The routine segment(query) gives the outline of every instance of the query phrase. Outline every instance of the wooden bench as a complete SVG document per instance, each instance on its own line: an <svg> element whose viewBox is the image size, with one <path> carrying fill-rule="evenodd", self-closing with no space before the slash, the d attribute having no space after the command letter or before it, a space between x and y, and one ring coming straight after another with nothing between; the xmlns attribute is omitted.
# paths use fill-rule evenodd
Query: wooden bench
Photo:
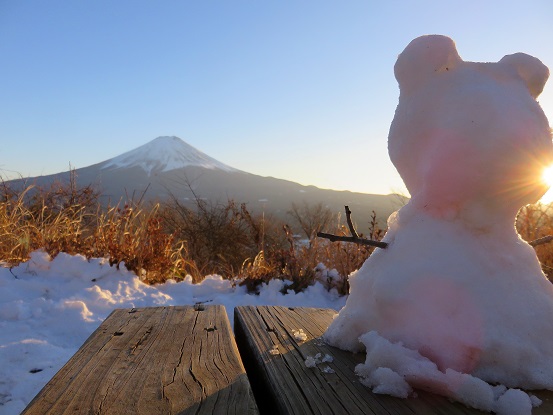
<svg viewBox="0 0 553 415"><path fill-rule="evenodd" d="M364 354L353 354L326 345L320 338L332 320L336 311L325 309L272 307L247 307L235 307L235 335L239 349L262 414L389 414L402 415L406 414L445 415L486 414L481 411L468 408L461 404L451 402L445 398L420 391L417 398L400 399L385 395L377 395L361 384L354 372L355 366L365 360ZM534 394L544 401L541 406L533 410L533 415L553 415L553 392L541 391ZM306 367L305 362L309 355L313 357L320 353L319 361L328 355L333 358L332 362L322 362L311 368ZM300 328L306 336L305 340L300 340Z"/></svg>
<svg viewBox="0 0 553 415"><path fill-rule="evenodd" d="M320 338L332 320L336 311L327 309L248 306L235 308L235 343L224 306L197 306L193 307L164 307L115 310L24 410L24 414L227 414L289 414L462 415L484 413L429 393L419 392L417 398L401 399L375 394L361 384L354 372L355 365L364 361L364 354L353 354L326 345ZM553 391L535 393L544 403L533 411L533 415L553 415ZM310 368L305 365L306 358L319 355L319 363ZM323 362L328 354L333 361Z"/></svg>
<svg viewBox="0 0 553 415"><path fill-rule="evenodd" d="M224 306L200 306L196 307L169 307L126 309L116 309L101 325L70 360L52 379L25 409L24 414L146 414L257 414L258 412L244 368L239 356Z"/></svg>

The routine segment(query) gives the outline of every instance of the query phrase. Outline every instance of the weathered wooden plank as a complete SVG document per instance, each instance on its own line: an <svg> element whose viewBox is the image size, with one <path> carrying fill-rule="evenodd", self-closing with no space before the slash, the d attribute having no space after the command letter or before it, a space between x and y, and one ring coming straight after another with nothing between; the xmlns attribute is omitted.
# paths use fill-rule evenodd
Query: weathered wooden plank
<svg viewBox="0 0 553 415"><path fill-rule="evenodd" d="M52 379L26 408L24 414L162 414L258 414L257 407L223 306L205 306L199 307L163 307L115 310L90 337L70 360Z"/></svg>
<svg viewBox="0 0 553 415"><path fill-rule="evenodd" d="M402 415L406 414L451 415L484 414L484 412L468 408L461 404L451 402L445 398L420 391L417 398L401 399L375 394L361 384L354 372L355 366L364 361L364 354L353 354L326 345L320 338L332 320L336 312L326 309L247 306L235 308L235 331L237 343L262 413L287 414L346 414ZM552 414L551 392L540 392L535 394L545 400L541 407L534 409L533 414ZM320 363L314 368L305 367L306 357L319 354L332 356L334 360L329 363ZM297 340L293 330L303 330L307 337L305 341ZM324 373L326 367L332 369L333 373Z"/></svg>

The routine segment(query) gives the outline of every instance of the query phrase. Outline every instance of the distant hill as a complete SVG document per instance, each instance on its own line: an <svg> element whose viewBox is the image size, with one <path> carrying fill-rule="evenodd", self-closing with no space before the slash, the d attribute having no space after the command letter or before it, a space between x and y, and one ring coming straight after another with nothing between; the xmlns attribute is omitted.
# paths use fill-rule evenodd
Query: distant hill
<svg viewBox="0 0 553 415"><path fill-rule="evenodd" d="M405 202L403 197L395 194L381 195L322 189L312 186L304 186L294 182L270 177L264 177L241 171L218 161L193 147L177 137L159 137L146 144L113 158L87 167L76 169L77 184L82 186L92 184L102 193L102 202L114 204L132 197L136 199L142 196L145 201L162 201L174 196L183 203L193 205L194 196L208 200L214 203L224 203L231 198L238 203L247 203L249 209L254 212L272 212L275 216L284 218L293 203L300 204L304 202L311 204L322 203L335 212L344 212L344 205L349 205L361 233L365 230L373 209L383 225L388 216ZM54 181L69 182L70 171L51 175L34 177L26 179L25 183L48 187ZM7 182L13 185L23 184L23 179Z"/></svg>

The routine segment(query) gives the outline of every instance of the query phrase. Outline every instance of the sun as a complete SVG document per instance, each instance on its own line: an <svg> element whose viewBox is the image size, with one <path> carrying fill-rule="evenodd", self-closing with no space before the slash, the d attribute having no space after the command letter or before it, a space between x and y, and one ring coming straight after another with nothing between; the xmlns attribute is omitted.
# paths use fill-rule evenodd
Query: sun
<svg viewBox="0 0 553 415"><path fill-rule="evenodd" d="M540 202L545 203L549 203L553 202L553 164L545 169L544 170L542 174L542 180L549 188L549 189L540 200Z"/></svg>

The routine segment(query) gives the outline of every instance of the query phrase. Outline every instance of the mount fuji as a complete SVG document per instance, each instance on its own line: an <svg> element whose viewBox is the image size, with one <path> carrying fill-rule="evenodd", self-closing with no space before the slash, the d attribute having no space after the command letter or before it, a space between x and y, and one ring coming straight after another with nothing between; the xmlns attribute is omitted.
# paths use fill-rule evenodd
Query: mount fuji
<svg viewBox="0 0 553 415"><path fill-rule="evenodd" d="M144 145L106 161L102 165L101 169L118 168L140 167L150 175L193 166L209 169L217 169L229 172L237 170L220 162L193 147L177 137L173 136L161 136Z"/></svg>
<svg viewBox="0 0 553 415"><path fill-rule="evenodd" d="M343 212L345 205L349 205L358 223L368 223L373 209L382 222L405 202L400 195L379 195L321 189L314 186L304 186L294 182L270 177L264 177L248 173L227 165L211 157L176 137L163 135L135 149L96 164L74 170L78 186L93 185L101 194L101 200L105 205L128 201L130 199L154 202L175 198L185 205L195 206L195 197L208 200L213 203L223 203L231 199L238 203L246 203L252 212L270 212L284 219L293 202L300 205L304 202L311 204L321 203L336 212ZM55 181L62 182L69 182L71 171L50 175L9 181L13 185L34 184L45 188Z"/></svg>

